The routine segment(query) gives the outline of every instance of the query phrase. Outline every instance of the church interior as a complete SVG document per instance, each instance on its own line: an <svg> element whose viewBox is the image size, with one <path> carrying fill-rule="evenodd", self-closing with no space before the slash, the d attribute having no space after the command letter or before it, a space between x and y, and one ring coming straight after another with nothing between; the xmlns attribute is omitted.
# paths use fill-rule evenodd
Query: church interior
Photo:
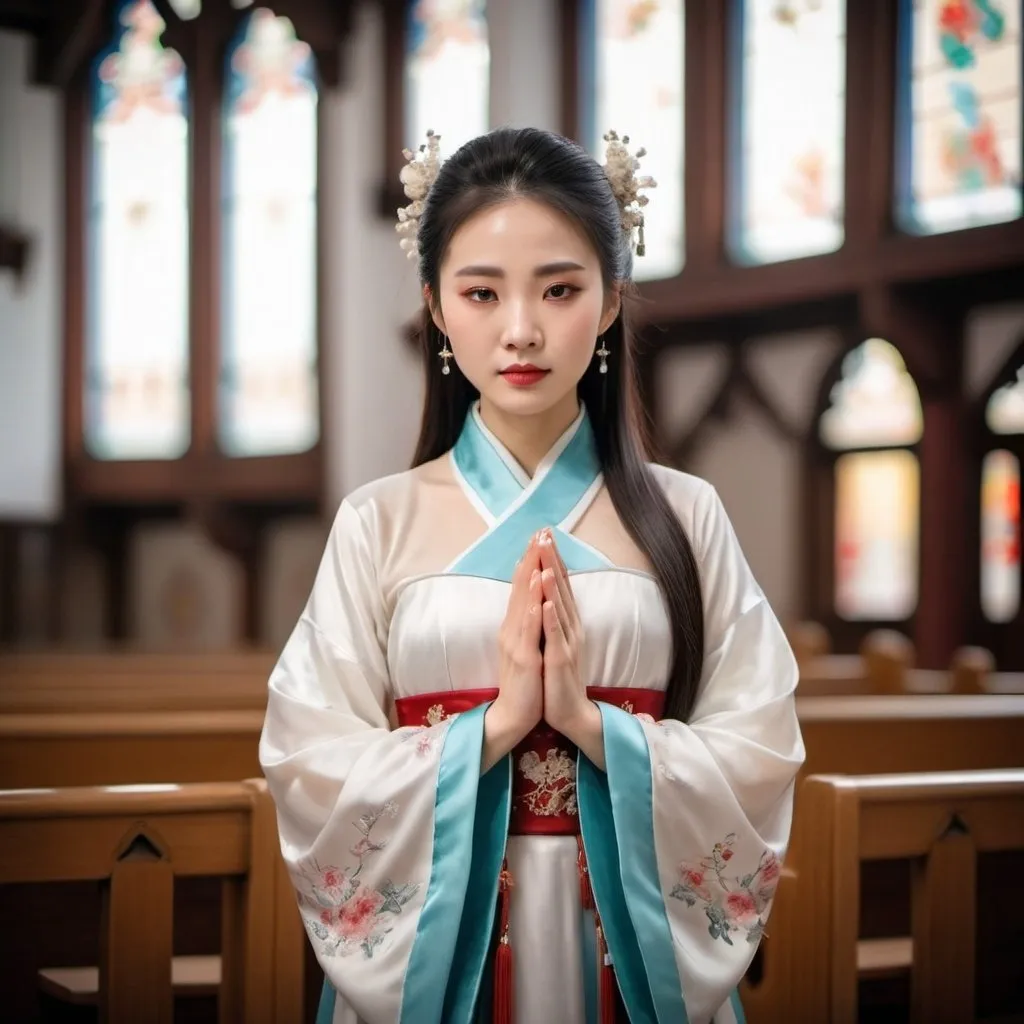
<svg viewBox="0 0 1024 1024"><path fill-rule="evenodd" d="M408 468L419 427L423 373L411 330L420 299L417 273L395 238L403 152L436 130L445 152L496 125L531 125L563 133L600 157L609 129L646 148L642 170L655 178L634 302L644 402L662 461L710 481L719 492L753 571L788 634L801 671L795 700L806 747L789 850L766 935L740 988L747 1021L1024 1022L1024 614L1020 485L1024 452L1024 56L1020 0L194 0L0 0L0 1017L13 1022L314 1021L320 980L278 852L274 812L256 760L269 671L303 607L340 499L367 481Z"/></svg>

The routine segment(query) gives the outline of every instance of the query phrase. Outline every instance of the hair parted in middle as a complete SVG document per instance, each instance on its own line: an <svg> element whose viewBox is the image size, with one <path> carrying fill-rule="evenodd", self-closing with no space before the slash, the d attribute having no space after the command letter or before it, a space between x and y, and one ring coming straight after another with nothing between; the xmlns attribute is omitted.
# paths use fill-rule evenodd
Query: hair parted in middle
<svg viewBox="0 0 1024 1024"><path fill-rule="evenodd" d="M626 291L632 281L633 229L643 226L639 188L653 187L653 180L632 177L638 165L625 148L628 139L608 138L630 162L629 174L611 175L580 145L555 133L533 128L502 128L470 140L443 162L438 161L438 137L431 134L419 160L411 153L402 177L413 203L399 219L404 248L418 256L419 277L431 296L439 295L440 270L451 239L462 224L480 211L518 198L540 202L568 218L589 241L599 259L604 288ZM703 664L704 620L699 571L689 539L647 463L654 458L650 424L640 398L634 336L629 329L626 302L602 339L614 355L604 375L593 360L578 384L578 398L588 409L609 495L624 526L651 563L668 608L673 644L673 658L664 715L686 721L694 705ZM426 375L426 396L414 467L441 456L455 444L469 410L480 394L454 363L450 376L436 372L442 338L425 303L418 336ZM631 200L620 201L616 188Z"/></svg>

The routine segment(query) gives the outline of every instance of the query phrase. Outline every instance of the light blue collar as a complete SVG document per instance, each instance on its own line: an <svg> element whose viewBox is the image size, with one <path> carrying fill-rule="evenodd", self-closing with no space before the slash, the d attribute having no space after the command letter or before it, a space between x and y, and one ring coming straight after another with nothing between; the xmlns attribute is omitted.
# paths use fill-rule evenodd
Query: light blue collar
<svg viewBox="0 0 1024 1024"><path fill-rule="evenodd" d="M473 505L490 528L445 571L452 574L484 576L508 582L533 533L545 527L552 527L560 555L570 572L610 567L612 563L599 552L570 534L601 488L603 477L596 442L586 410L582 405L578 416L548 452L531 479L497 438L485 427L476 404L471 408L451 455L455 475Z"/></svg>

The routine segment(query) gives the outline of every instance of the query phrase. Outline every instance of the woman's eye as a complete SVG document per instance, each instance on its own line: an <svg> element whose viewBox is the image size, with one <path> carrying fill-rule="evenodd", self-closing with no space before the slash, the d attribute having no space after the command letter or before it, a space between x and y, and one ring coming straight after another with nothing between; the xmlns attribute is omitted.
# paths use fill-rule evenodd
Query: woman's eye
<svg viewBox="0 0 1024 1024"><path fill-rule="evenodd" d="M548 294L552 299L561 300L569 298L577 289L567 284L554 284L548 290Z"/></svg>
<svg viewBox="0 0 1024 1024"><path fill-rule="evenodd" d="M466 293L467 297L476 302L488 302L492 300L494 296L493 290L488 288L481 287L471 289Z"/></svg>

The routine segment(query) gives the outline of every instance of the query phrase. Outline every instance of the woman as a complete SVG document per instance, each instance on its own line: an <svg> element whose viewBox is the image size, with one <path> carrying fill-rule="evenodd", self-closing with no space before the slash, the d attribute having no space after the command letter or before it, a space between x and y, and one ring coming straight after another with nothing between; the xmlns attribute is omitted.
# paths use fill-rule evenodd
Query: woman
<svg viewBox="0 0 1024 1024"><path fill-rule="evenodd" d="M260 758L277 805L282 845L309 936L327 976L319 1019L339 1023L491 1021L520 1024L736 1020L735 990L762 936L790 826L793 781L804 755L792 698L798 674L789 647L746 563L715 490L696 477L645 462L631 340L622 304L649 179L635 177L638 162L613 133L604 170L576 144L543 131L499 130L473 140L440 166L434 136L402 173L412 204L399 214L404 247L418 259L425 301L422 336L428 390L414 469L360 487L341 504L309 602L272 675Z"/></svg>

